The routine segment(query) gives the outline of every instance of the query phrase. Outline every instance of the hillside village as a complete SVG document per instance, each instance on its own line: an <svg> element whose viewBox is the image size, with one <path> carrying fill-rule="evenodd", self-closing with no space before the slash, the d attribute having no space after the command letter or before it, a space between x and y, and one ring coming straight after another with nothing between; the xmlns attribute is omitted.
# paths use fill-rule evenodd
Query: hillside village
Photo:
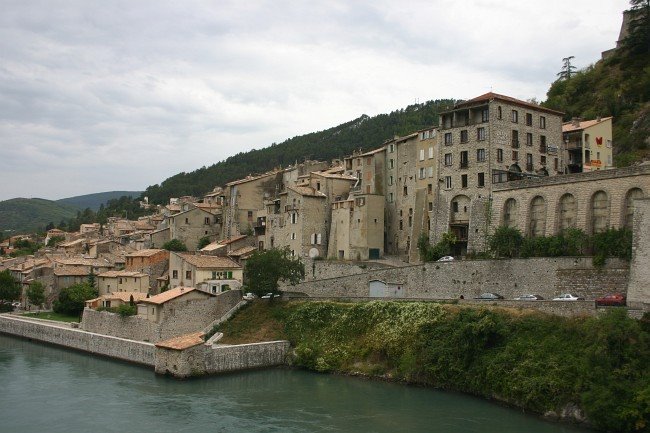
<svg viewBox="0 0 650 433"><path fill-rule="evenodd" d="M650 163L617 169L612 164L612 118L578 119L562 124L562 113L497 93L488 93L455 105L441 116L441 124L381 143L376 149L332 161L306 161L218 186L204 197L177 197L151 215L135 221L111 217L106 225L83 224L78 232L70 233L56 229L48 230L44 243L53 238L62 240L56 246L41 249L34 255L2 260L0 270L9 269L25 290L32 281L41 281L46 288L46 306L51 304L63 288L93 278L100 296L87 306L115 306L131 300L148 303L147 298L181 286L214 295L245 285L244 266L247 258L257 250L287 247L291 255L309 263L321 260L349 262L390 260L390 266L406 266L421 263L418 240L424 237L433 246L449 232L456 238L452 254L457 260L486 252L488 236L501 226L517 228L524 236L543 237L577 227L589 235L613 228L632 228L636 200L646 198L650 189ZM184 245L189 252L168 251L161 248L172 240ZM1 245L8 253L19 238L11 238ZM30 309L26 297L22 296L22 308ZM145 199L140 206L150 206Z"/></svg>

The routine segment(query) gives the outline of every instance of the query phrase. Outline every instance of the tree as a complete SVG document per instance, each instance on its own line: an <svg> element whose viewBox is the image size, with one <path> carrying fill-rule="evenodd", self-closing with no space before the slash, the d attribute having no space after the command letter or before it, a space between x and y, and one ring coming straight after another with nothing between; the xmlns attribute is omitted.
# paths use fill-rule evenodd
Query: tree
<svg viewBox="0 0 650 433"><path fill-rule="evenodd" d="M169 251L177 251L175 252L183 251L187 251L187 248L184 243L177 239L173 239L163 244L162 248Z"/></svg>
<svg viewBox="0 0 650 433"><path fill-rule="evenodd" d="M288 247L282 249L275 248L263 251L257 251L246 261L245 272L249 288L254 293L259 296L269 293L278 293L278 285L279 281L286 281L293 285L297 284L305 275L304 265L299 258L295 258L291 257Z"/></svg>
<svg viewBox="0 0 650 433"><path fill-rule="evenodd" d="M197 246L197 250L200 250L211 243L211 241L209 237L207 236L203 236L199 241Z"/></svg>
<svg viewBox="0 0 650 433"><path fill-rule="evenodd" d="M0 273L0 300L5 301L11 301L19 299L21 295L21 288L18 282L14 279L9 270L5 270Z"/></svg>
<svg viewBox="0 0 650 433"><path fill-rule="evenodd" d="M571 66L571 61L574 57L575 56L570 56L562 59L563 61L563 66L562 70L558 73L557 74L560 80L566 80L570 79L573 74L575 73L576 67L572 65Z"/></svg>
<svg viewBox="0 0 650 433"><path fill-rule="evenodd" d="M92 299L98 296L97 290L87 283L80 283L68 287L61 290L58 298L54 303L53 308L55 312L68 315L80 315L83 311L85 305L85 301Z"/></svg>
<svg viewBox="0 0 650 433"><path fill-rule="evenodd" d="M33 281L27 289L26 294L30 304L37 306L39 308L45 301L45 289L42 283L38 281Z"/></svg>
<svg viewBox="0 0 650 433"><path fill-rule="evenodd" d="M435 261L444 256L451 255L453 247L456 244L457 240L454 234L449 232L443 234L441 239L437 244L433 245L430 244L428 236L425 234L420 235L418 239L417 245L420 255L421 260L424 262L428 262Z"/></svg>
<svg viewBox="0 0 650 433"><path fill-rule="evenodd" d="M515 228L504 226L499 226L489 240L489 249L499 257L504 257L511 258L516 257L523 242L523 237L520 231Z"/></svg>
<svg viewBox="0 0 650 433"><path fill-rule="evenodd" d="M54 247L58 244L65 241L65 237L61 235L57 235L50 238L49 239L46 246L49 247Z"/></svg>

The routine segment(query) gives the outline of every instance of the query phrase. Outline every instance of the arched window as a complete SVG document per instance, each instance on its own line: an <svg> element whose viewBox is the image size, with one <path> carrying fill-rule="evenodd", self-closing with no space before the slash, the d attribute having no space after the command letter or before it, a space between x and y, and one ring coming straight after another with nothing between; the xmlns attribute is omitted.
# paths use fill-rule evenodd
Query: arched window
<svg viewBox="0 0 650 433"><path fill-rule="evenodd" d="M537 237L545 236L546 214L546 204L544 198L541 196L536 196L531 202L530 208L529 231L530 236Z"/></svg>
<svg viewBox="0 0 650 433"><path fill-rule="evenodd" d="M624 227L631 229L633 228L634 204L634 200L640 199L644 197L643 191L639 188L633 188L628 191L626 195L625 201L624 218Z"/></svg>
<svg viewBox="0 0 650 433"><path fill-rule="evenodd" d="M510 198L504 203L503 221L503 225L507 227L517 227L517 203L514 198Z"/></svg>
<svg viewBox="0 0 650 433"><path fill-rule="evenodd" d="M560 197L559 203L559 210L558 215L559 221L558 228L560 232L572 227L576 227L577 209L577 203L575 198L572 194L568 193Z"/></svg>
<svg viewBox="0 0 650 433"><path fill-rule="evenodd" d="M600 233L606 231L609 225L609 203L607 193L601 190L597 192L592 196L591 205L591 225L592 233Z"/></svg>

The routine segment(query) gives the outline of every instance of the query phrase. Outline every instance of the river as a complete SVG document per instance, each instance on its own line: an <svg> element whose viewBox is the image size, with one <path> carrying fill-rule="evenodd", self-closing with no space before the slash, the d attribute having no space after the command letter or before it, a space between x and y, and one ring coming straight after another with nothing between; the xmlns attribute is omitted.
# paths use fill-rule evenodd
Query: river
<svg viewBox="0 0 650 433"><path fill-rule="evenodd" d="M156 375L150 369L6 336L0 334L0 432L24 433L31 432L252 432L353 432L532 433L587 432L580 429L548 422L477 398L429 389L286 369L271 369L181 381Z"/></svg>

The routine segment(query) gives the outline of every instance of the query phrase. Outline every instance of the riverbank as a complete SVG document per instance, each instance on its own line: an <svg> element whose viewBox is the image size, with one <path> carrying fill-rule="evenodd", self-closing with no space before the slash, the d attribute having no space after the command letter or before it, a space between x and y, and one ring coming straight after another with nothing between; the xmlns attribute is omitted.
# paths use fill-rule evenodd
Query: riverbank
<svg viewBox="0 0 650 433"><path fill-rule="evenodd" d="M370 302L366 303L298 302L257 303L243 310L218 330L224 333L224 343L254 342L254 334L264 334L258 323L267 321L275 339L288 339L294 347L292 365L318 371L360 375L413 383L468 393L492 399L542 415L588 423L599 429L624 432L646 431L650 426L650 371L650 323L627 318L624 310L613 310L598 317L563 318L524 310L472 307L426 303ZM247 328L246 323L256 323L255 328Z"/></svg>

